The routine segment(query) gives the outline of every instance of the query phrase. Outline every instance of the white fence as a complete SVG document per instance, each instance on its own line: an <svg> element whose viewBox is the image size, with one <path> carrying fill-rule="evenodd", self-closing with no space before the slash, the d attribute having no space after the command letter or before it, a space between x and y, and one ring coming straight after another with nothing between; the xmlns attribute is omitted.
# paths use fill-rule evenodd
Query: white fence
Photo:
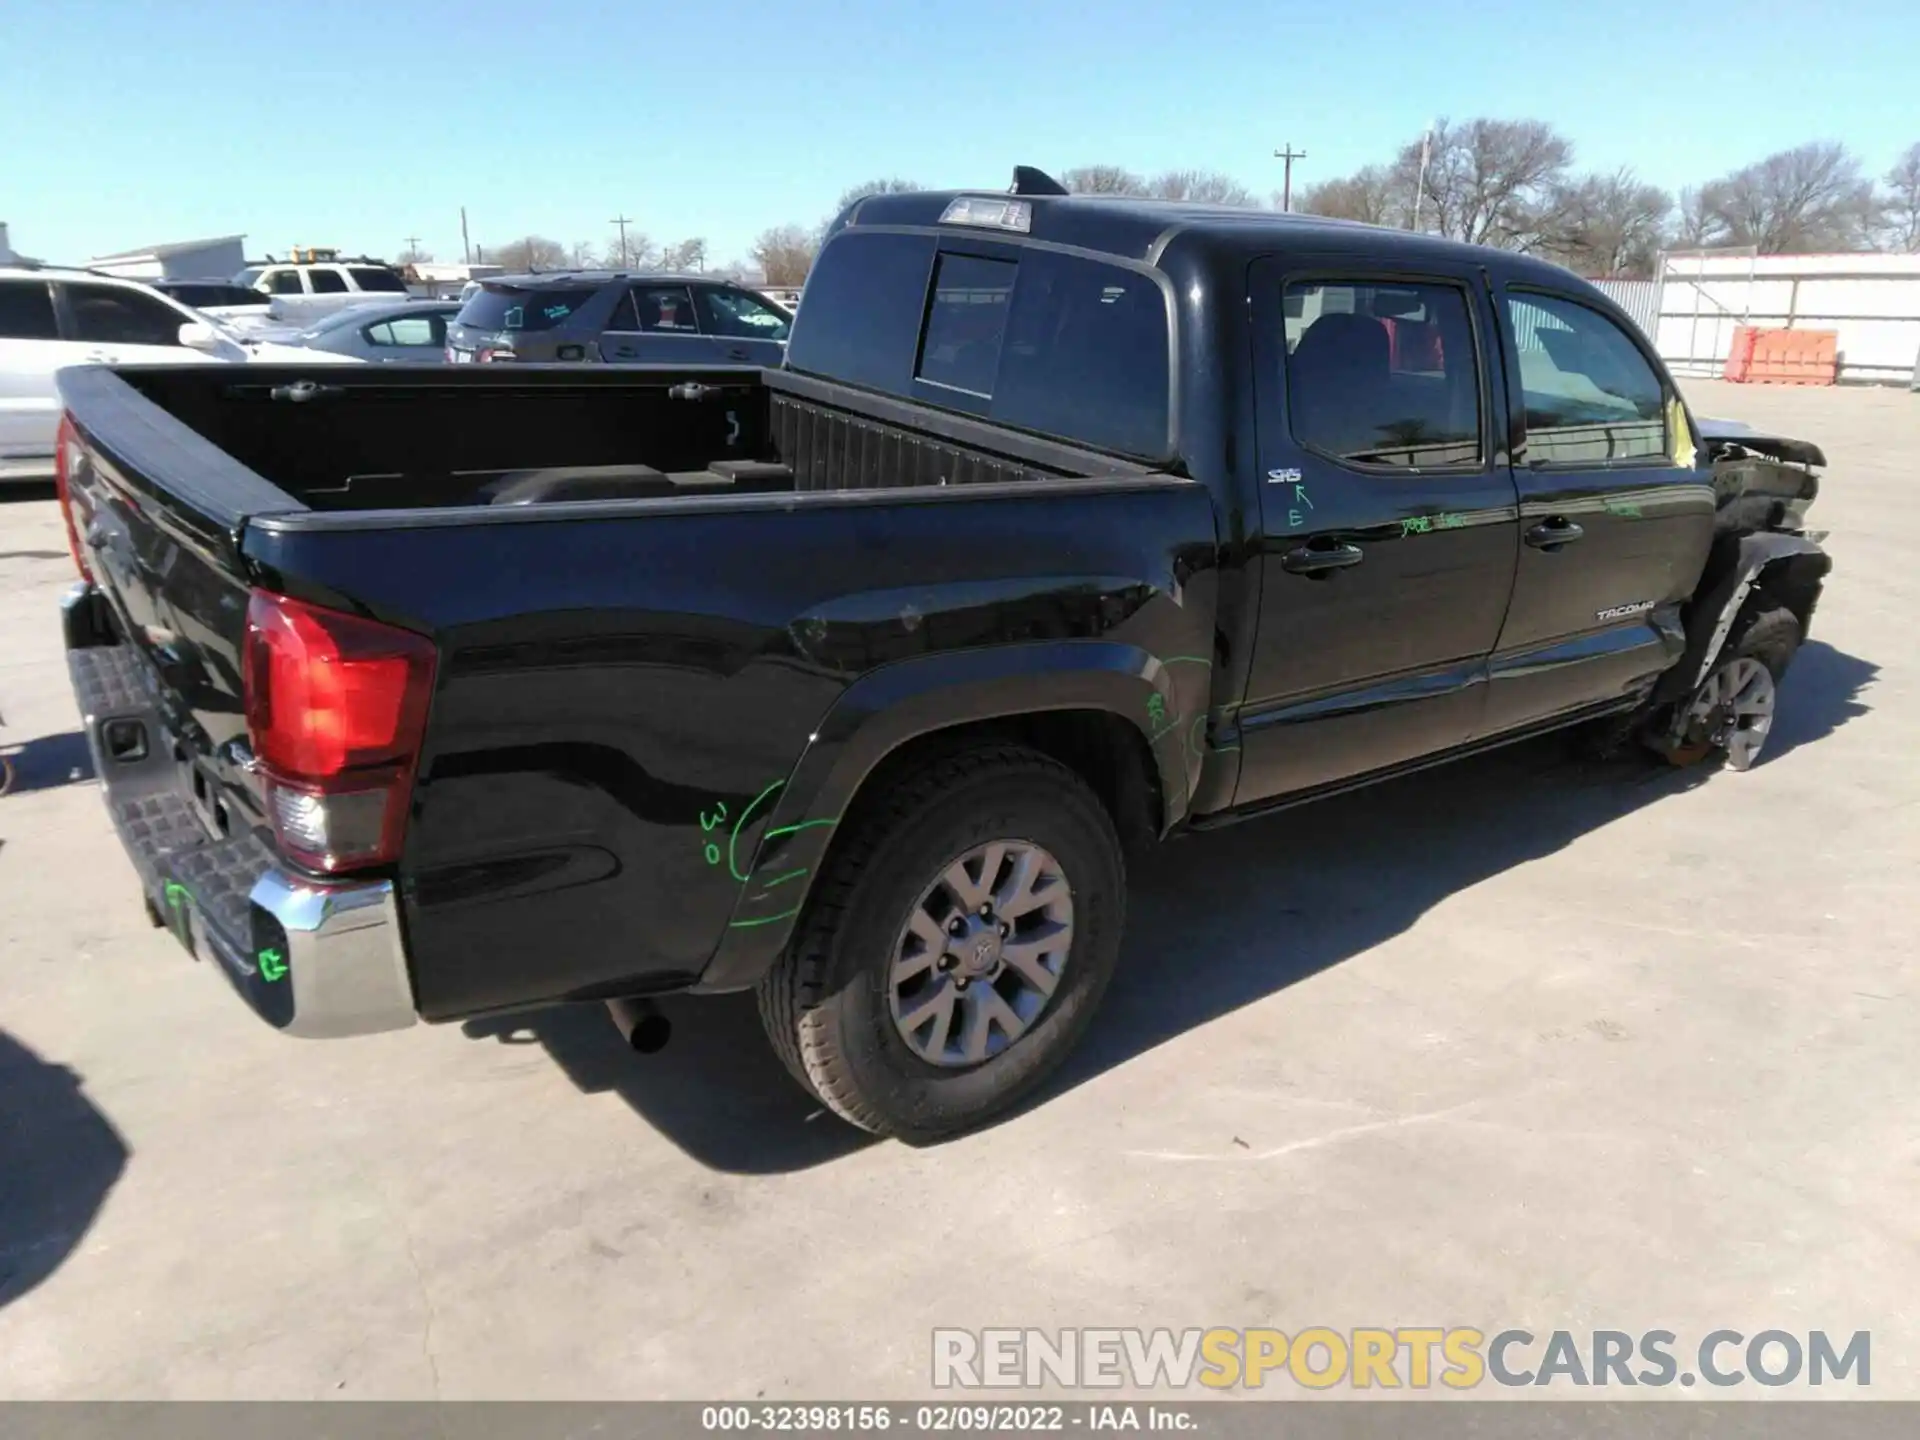
<svg viewBox="0 0 1920 1440"><path fill-rule="evenodd" d="M1920 255L1844 255L1762 256L1750 250L1676 253L1663 256L1658 280L1649 283L1657 292L1651 338L1676 375L1715 376L1723 373L1735 330L1742 324L1767 329L1835 330L1841 382L1906 383L1914 373L1920 350Z"/></svg>

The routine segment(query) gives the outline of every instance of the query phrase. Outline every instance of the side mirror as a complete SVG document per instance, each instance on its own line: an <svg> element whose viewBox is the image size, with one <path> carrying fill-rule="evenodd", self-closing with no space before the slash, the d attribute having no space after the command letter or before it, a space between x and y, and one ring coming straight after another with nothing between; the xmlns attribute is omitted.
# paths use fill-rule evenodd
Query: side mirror
<svg viewBox="0 0 1920 1440"><path fill-rule="evenodd" d="M207 352L219 349L220 335L214 326L204 321L191 321L181 324L178 334L178 341L181 346Z"/></svg>

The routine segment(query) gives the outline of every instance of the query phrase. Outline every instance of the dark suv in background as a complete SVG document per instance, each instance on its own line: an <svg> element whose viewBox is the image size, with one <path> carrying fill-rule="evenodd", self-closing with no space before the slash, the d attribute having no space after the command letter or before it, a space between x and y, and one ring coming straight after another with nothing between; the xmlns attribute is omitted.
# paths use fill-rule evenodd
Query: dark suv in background
<svg viewBox="0 0 1920 1440"><path fill-rule="evenodd" d="M698 275L634 274L599 271L567 271L488 278L467 301L447 331L447 360L454 363L549 362L657 363L687 365L742 363L777 367L783 359L792 316L766 297L726 281Z"/></svg>

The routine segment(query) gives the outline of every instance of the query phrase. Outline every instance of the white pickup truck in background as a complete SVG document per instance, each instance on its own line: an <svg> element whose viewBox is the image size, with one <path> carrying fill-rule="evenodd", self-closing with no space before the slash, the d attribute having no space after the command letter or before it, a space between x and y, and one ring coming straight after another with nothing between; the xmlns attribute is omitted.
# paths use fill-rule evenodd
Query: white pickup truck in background
<svg viewBox="0 0 1920 1440"><path fill-rule="evenodd" d="M59 409L54 377L61 368L91 364L295 361L302 363L359 363L351 357L252 339L143 284L84 270L0 265L0 482L50 480L54 471Z"/></svg>

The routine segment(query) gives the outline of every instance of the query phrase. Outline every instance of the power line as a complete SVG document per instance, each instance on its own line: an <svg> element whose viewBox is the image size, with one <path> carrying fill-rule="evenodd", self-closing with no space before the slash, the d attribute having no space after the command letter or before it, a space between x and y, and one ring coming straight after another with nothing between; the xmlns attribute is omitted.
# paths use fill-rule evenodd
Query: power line
<svg viewBox="0 0 1920 1440"><path fill-rule="evenodd" d="M1273 151L1275 158L1281 158L1284 163L1282 206L1283 211L1290 211L1291 183L1291 173L1294 160L1306 158L1306 152L1292 150L1290 142L1286 142L1285 148Z"/></svg>

